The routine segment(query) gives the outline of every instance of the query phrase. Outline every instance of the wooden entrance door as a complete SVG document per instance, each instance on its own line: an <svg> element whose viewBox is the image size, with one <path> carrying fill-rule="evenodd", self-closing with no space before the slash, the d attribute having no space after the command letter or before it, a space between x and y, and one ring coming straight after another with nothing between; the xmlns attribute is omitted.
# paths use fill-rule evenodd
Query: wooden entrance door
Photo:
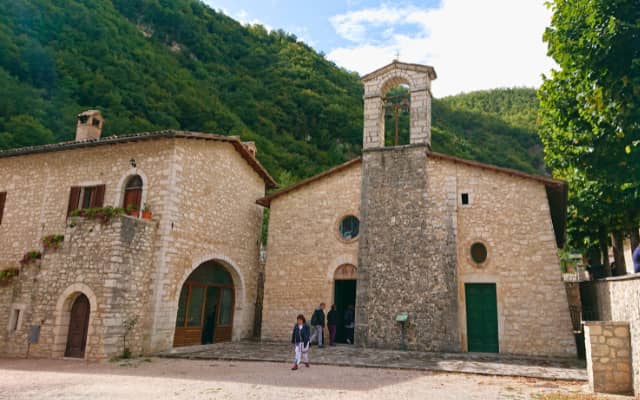
<svg viewBox="0 0 640 400"><path fill-rule="evenodd" d="M187 279L181 291L178 307L174 340L174 347L230 341L232 337L234 299L234 286L230 275L222 266L209 262L198 267Z"/></svg>
<svg viewBox="0 0 640 400"><path fill-rule="evenodd" d="M75 300L71 309L70 318L67 341L65 353L65 357L72 357L83 358L85 353L90 311L90 306L88 298L84 294L80 294Z"/></svg>
<svg viewBox="0 0 640 400"><path fill-rule="evenodd" d="M497 307L496 284L490 283L467 283L465 287L468 349L469 352L491 352L495 353L499 352L498 328Z"/></svg>

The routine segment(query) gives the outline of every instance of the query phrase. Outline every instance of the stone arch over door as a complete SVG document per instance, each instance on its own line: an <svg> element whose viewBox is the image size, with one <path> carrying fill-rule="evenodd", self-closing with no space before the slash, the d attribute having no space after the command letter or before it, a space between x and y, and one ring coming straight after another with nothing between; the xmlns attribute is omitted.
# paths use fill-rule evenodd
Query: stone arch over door
<svg viewBox="0 0 640 400"><path fill-rule="evenodd" d="M363 149L367 149L384 147L385 122L384 117L384 97L388 90L397 85L404 84L409 85L410 95L410 144L423 144L431 147L431 99L430 82L437 78L433 67L414 64L409 64L395 61L388 65L364 76L362 80L365 89L364 98L364 118Z"/></svg>
<svg viewBox="0 0 640 400"><path fill-rule="evenodd" d="M191 296L191 288L195 286L218 287L220 291L219 300L222 301L223 291L227 293L229 288L232 293L231 318L231 325L218 325L218 327L227 327L229 331L229 336L225 336L223 340L235 340L240 337L238 333L241 330L236 328L242 325L244 317L246 298L245 280L234 262L229 258L223 255L216 254L210 256L199 258L192 266L189 270L184 273L176 289L174 313L175 319L173 340L174 346L178 346L185 345L183 331L178 325L182 322L182 327L187 328L188 321L180 321L181 306L187 306L180 304L183 301L190 301L190 297L184 300L180 297L186 295ZM229 275L231 280L231 284L210 284L204 283L200 285L191 281L194 273L201 267L208 265L217 265L224 269ZM213 332L220 340L219 332ZM215 290L204 288L204 296L207 290ZM195 340L193 331L191 341ZM203 312L205 312L206 303L203 307ZM186 287L190 287L185 293L184 291ZM203 328L206 321L202 320ZM223 303L216 303L221 307ZM216 314L220 310L216 308ZM218 317L216 316L216 322L218 322Z"/></svg>
<svg viewBox="0 0 640 400"><path fill-rule="evenodd" d="M338 266L335 270L333 276L333 302L336 306L337 316L336 342L341 343L353 343L353 326L349 332L346 326L345 319L347 313L351 312L355 315L355 308L357 284L357 268L354 264L346 263ZM355 307L349 311L350 306Z"/></svg>
<svg viewBox="0 0 640 400"><path fill-rule="evenodd" d="M90 358L94 359L103 356L103 350L96 347L99 342L95 325L95 320L98 309L97 299L92 289L85 284L77 283L70 286L59 296L54 314L54 345L52 351L52 357L64 357L66 349L72 310L74 304L81 295L85 296L89 304L89 314L86 341L83 358Z"/></svg>

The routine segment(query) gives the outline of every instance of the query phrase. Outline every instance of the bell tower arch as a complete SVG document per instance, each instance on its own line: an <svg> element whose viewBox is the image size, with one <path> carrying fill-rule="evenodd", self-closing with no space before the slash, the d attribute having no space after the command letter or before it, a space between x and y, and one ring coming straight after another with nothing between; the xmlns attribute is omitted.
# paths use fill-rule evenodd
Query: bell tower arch
<svg viewBox="0 0 640 400"><path fill-rule="evenodd" d="M435 80L437 76L433 67L424 65L404 63L395 60L390 64L366 75L361 79L364 86L364 117L363 150L384 147L385 125L384 97L392 87L402 84L409 86L410 100L410 144L424 145L431 149L431 81Z"/></svg>

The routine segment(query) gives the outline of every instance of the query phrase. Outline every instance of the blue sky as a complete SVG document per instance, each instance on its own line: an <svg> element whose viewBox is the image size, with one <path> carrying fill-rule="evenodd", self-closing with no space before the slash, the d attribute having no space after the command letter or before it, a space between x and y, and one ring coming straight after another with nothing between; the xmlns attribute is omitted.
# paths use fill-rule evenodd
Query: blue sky
<svg viewBox="0 0 640 400"><path fill-rule="evenodd" d="M542 75L555 65L546 55L546 47L540 38L550 19L550 11L545 8L542 0L399 0L394 1L362 0L293 1L289 0L202 0L216 10L220 10L244 24L261 24L270 29L282 29L292 33L342 67L364 74L388 63L399 53L401 61L434 65L439 77L433 84L434 95L438 97L479 89L520 86L538 87Z"/></svg>

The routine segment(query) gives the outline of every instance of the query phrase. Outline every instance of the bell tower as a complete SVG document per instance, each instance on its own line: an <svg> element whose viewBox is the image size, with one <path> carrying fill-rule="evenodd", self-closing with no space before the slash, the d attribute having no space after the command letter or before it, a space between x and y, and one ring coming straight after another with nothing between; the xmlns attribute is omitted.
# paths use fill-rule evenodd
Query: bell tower
<svg viewBox="0 0 640 400"><path fill-rule="evenodd" d="M395 61L363 77L364 91L364 122L360 213L361 223L358 255L355 341L356 345L369 347L400 348L401 332L395 316L407 313L406 336L409 349L427 351L459 351L457 292L456 203L441 195L445 189L438 171L430 171L428 158L431 145L431 81L437 77L433 67ZM385 110L393 98L386 93L397 85L408 86L410 120L408 145L385 146Z"/></svg>
<svg viewBox="0 0 640 400"><path fill-rule="evenodd" d="M364 118L363 149L384 147L385 125L385 100L385 96L389 90L395 86L402 84L409 86L410 102L410 144L431 146L431 81L435 80L437 76L433 67L424 65L403 63L396 60L390 64L362 77L362 82L364 86Z"/></svg>

